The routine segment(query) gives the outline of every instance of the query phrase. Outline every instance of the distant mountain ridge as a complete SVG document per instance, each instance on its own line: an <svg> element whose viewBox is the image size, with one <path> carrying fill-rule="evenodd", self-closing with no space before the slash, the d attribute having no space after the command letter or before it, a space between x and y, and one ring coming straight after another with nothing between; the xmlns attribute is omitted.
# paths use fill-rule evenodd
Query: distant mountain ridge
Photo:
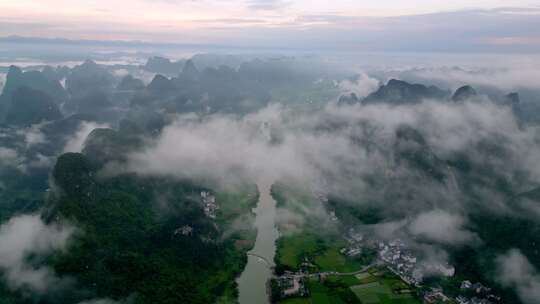
<svg viewBox="0 0 540 304"><path fill-rule="evenodd" d="M453 93L449 90L445 90L433 85L429 86L421 84L413 84L406 81L394 79L390 79L387 84L383 85L363 99L359 98L355 93L341 95L337 102L339 106L345 105L386 103L392 105L404 105L420 103L425 100L433 100L457 102L463 102L469 100L474 100L481 96L472 86L468 85L461 86ZM520 98L519 93L513 92L506 95L497 97L494 101L502 105L510 106L515 114L519 116L521 112L520 107Z"/></svg>
<svg viewBox="0 0 540 304"><path fill-rule="evenodd" d="M435 86L427 86L420 84L411 84L402 80L390 79L387 84L382 86L375 92L363 99L363 103L367 104L379 102L385 102L393 104L408 104L417 102L426 99L446 99L450 94L450 92L441 89Z"/></svg>

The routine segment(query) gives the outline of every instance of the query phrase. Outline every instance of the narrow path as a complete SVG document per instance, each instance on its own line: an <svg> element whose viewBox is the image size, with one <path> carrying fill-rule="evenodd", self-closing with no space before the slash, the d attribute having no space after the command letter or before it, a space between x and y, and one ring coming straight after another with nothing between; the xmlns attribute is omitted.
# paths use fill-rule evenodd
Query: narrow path
<svg viewBox="0 0 540 304"><path fill-rule="evenodd" d="M369 265L368 265L357 271L348 273L338 273L335 275L344 276L354 275L358 274L366 272L366 271L375 266L379 264L377 263L373 263Z"/></svg>
<svg viewBox="0 0 540 304"><path fill-rule="evenodd" d="M314 273L302 274L300 274L290 275L294 277L305 278L316 277L321 275L326 276L330 275L339 276L349 276L363 273L370 269L371 268L377 265L380 265L377 263L373 263L369 265L368 265L357 271L353 272L346 273L334 272L331 271Z"/></svg>

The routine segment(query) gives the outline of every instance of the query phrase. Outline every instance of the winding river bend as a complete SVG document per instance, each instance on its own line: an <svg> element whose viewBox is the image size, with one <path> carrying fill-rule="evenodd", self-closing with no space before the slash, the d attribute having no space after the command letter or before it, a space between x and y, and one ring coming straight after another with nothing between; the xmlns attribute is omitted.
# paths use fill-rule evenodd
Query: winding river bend
<svg viewBox="0 0 540 304"><path fill-rule="evenodd" d="M269 297L267 293L266 283L271 278L274 264L274 259L276 248L275 242L278 237L278 232L275 225L276 207L276 203L270 194L271 182L258 182L258 187L260 194L258 205L256 209L256 220L257 236L254 248L248 254L248 262L243 272L237 281L239 289L239 304L269 304Z"/></svg>

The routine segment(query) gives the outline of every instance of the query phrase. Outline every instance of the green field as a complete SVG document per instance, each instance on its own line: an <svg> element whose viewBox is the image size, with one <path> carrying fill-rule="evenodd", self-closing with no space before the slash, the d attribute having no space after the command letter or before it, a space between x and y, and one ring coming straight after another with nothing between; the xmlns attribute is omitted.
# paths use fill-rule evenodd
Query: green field
<svg viewBox="0 0 540 304"><path fill-rule="evenodd" d="M361 284L363 283L354 276L330 276L326 278L328 282L346 286L349 287Z"/></svg>
<svg viewBox="0 0 540 304"><path fill-rule="evenodd" d="M380 279L378 277L372 274L366 273L365 273L361 275L356 277L360 282L360 284L365 284L375 282L376 282Z"/></svg>
<svg viewBox="0 0 540 304"><path fill-rule="evenodd" d="M311 280L309 284L309 289L311 293L311 303L316 304L340 304L345 303L341 298L339 294L334 290L327 287L315 280Z"/></svg>
<svg viewBox="0 0 540 304"><path fill-rule="evenodd" d="M321 255L317 256L315 259L315 264L319 266L321 271L335 271L344 273L357 271L363 267L362 263L346 257L340 253L336 247L334 247L327 250Z"/></svg>
<svg viewBox="0 0 540 304"><path fill-rule="evenodd" d="M356 279L360 280L364 280L369 278L372 276L367 272L363 272L365 273L362 273L355 275Z"/></svg>
<svg viewBox="0 0 540 304"><path fill-rule="evenodd" d="M278 253L276 257L277 263L291 269L297 269L298 265L302 263L307 256L309 261L317 266L319 271L323 271L352 272L357 271L366 265L355 259L348 258L340 253L339 250L344 244L340 241L326 241L316 235L306 233L301 235L284 236L279 239L278 244Z"/></svg>
<svg viewBox="0 0 540 304"><path fill-rule="evenodd" d="M399 295L399 290L408 290L409 286L396 277L390 276L385 273L380 276L376 276L366 272L366 273L356 276L329 276L323 282L313 279L307 283L310 294L310 298L299 298L283 300L279 304L302 304L307 303L318 304L337 303L335 304L348 303L377 304L420 304L420 301L415 298L413 294L405 293Z"/></svg>
<svg viewBox="0 0 540 304"><path fill-rule="evenodd" d="M381 278L380 280L368 283L352 286L351 289L363 304L392 304L396 303L415 304L421 303L410 294L397 294L393 292L392 287L396 288L397 287L401 288L406 287L401 281L394 279Z"/></svg>
<svg viewBox="0 0 540 304"><path fill-rule="evenodd" d="M243 214L249 213L250 210L256 207L258 200L258 191L255 185L247 185L240 187L242 188L235 192L220 192L216 193L216 200L220 207L219 213L221 221L232 221L236 217Z"/></svg>
<svg viewBox="0 0 540 304"><path fill-rule="evenodd" d="M276 257L278 264L283 265L295 270L300 263L301 263L303 258L307 256L314 256L324 248L322 242L315 236L310 234L298 235L282 237L278 240L278 253Z"/></svg>
<svg viewBox="0 0 540 304"><path fill-rule="evenodd" d="M278 302L281 304L311 304L311 300L308 298L290 298L292 299L288 299Z"/></svg>

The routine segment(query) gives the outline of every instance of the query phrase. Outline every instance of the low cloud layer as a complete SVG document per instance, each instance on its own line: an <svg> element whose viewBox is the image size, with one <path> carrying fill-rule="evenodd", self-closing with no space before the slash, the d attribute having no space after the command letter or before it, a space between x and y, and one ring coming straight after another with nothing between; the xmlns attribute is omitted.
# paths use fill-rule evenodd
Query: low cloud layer
<svg viewBox="0 0 540 304"><path fill-rule="evenodd" d="M496 173L507 175L511 182L511 172L518 171L524 173L531 185L522 182L523 191L540 180L540 157L535 151L540 147L537 128L520 129L510 108L498 106L488 101L457 104L434 101L427 101L421 104L404 107L395 107L380 105L336 107L330 106L319 113L306 115L290 112L276 105L240 119L232 116L214 115L202 119L194 116L182 116L164 130L160 137L148 148L130 156L130 169L143 174L164 174L182 177L209 178L223 182L250 181L261 179L273 180L291 177L309 183L324 181L324 190L334 195L356 197L359 203L374 190L363 184L363 180L373 174L405 180L403 186L415 191L431 204L426 206L422 201L415 201L414 210L428 210L438 206L443 209L463 210L457 189L459 181L453 172L445 166L439 165L447 177L444 184L438 184L413 172L406 166L394 164L396 131L404 126L410 126L422 134L432 154L442 159L450 158L459 153L466 153L472 162L480 166L487 166ZM487 144L501 146L504 157L486 157L482 147ZM416 185L406 180L415 176L429 185ZM504 208L504 204L494 196L488 200L492 205ZM403 146L399 149L408 149L412 147ZM452 224L458 219L450 218ZM388 207L398 209L395 204ZM401 144L414 144L409 141ZM376 196L382 193L371 193Z"/></svg>
<svg viewBox="0 0 540 304"><path fill-rule="evenodd" d="M56 225L45 225L38 215L21 215L23 216L14 217L0 227L0 268L4 273L9 287L13 289L28 288L35 292L44 294L55 288L59 288L68 282L56 276L52 269L46 266L34 265L29 260L29 255L38 256L43 256L51 253L57 250L62 250L66 245L69 238L74 231L73 228Z"/></svg>
<svg viewBox="0 0 540 304"><path fill-rule="evenodd" d="M0 73L0 91L2 91L5 84L6 78L7 75L3 73Z"/></svg>
<svg viewBox="0 0 540 304"><path fill-rule="evenodd" d="M536 304L540 298L540 273L533 266L522 252L514 248L505 254L498 257L497 261L498 269L498 280L503 286L513 288L517 291L519 298L526 304Z"/></svg>
<svg viewBox="0 0 540 304"><path fill-rule="evenodd" d="M77 303L80 304L129 304L133 302L131 298L126 299L128 300L120 301L116 301L108 298L104 298L102 299L94 299L81 302Z"/></svg>
<svg viewBox="0 0 540 304"><path fill-rule="evenodd" d="M30 147L34 145L46 143L46 137L41 130L42 125L44 124L35 124L37 125L33 125L26 129L20 130L19 129L17 133L24 136L24 140L26 144L27 147Z"/></svg>
<svg viewBox="0 0 540 304"><path fill-rule="evenodd" d="M455 214L451 214L442 210L433 210L418 215L409 226L409 231L415 236L439 243L448 244L459 244L470 243L477 240L477 236L466 230L464 226L466 221L462 216Z"/></svg>
<svg viewBox="0 0 540 304"><path fill-rule="evenodd" d="M131 155L131 168L143 174L166 174L185 178L189 177L202 179L209 178L225 183L260 179L273 180L285 175L303 176L310 168L305 165L301 155L295 151L296 144L289 145L281 144L271 145L271 134L270 125L281 123L281 109L277 107L271 107L256 114L250 115L243 119L237 119L233 117L217 115L201 120L190 115L180 117L171 125L165 128L155 144L145 151Z"/></svg>
<svg viewBox="0 0 540 304"><path fill-rule="evenodd" d="M69 138L64 147L63 151L64 153L71 152L81 152L84 147L84 143L89 134L96 128L108 128L110 125L84 121L80 125L74 135L70 138Z"/></svg>
<svg viewBox="0 0 540 304"><path fill-rule="evenodd" d="M0 147L0 165L4 166L8 165L12 165L18 161L18 156L17 152L13 149L2 147Z"/></svg>
<svg viewBox="0 0 540 304"><path fill-rule="evenodd" d="M377 90L380 84L378 80L371 77L364 73L359 73L355 78L351 79L347 79L340 82L339 86L344 93L352 93L356 94L358 98L365 97L371 93Z"/></svg>

